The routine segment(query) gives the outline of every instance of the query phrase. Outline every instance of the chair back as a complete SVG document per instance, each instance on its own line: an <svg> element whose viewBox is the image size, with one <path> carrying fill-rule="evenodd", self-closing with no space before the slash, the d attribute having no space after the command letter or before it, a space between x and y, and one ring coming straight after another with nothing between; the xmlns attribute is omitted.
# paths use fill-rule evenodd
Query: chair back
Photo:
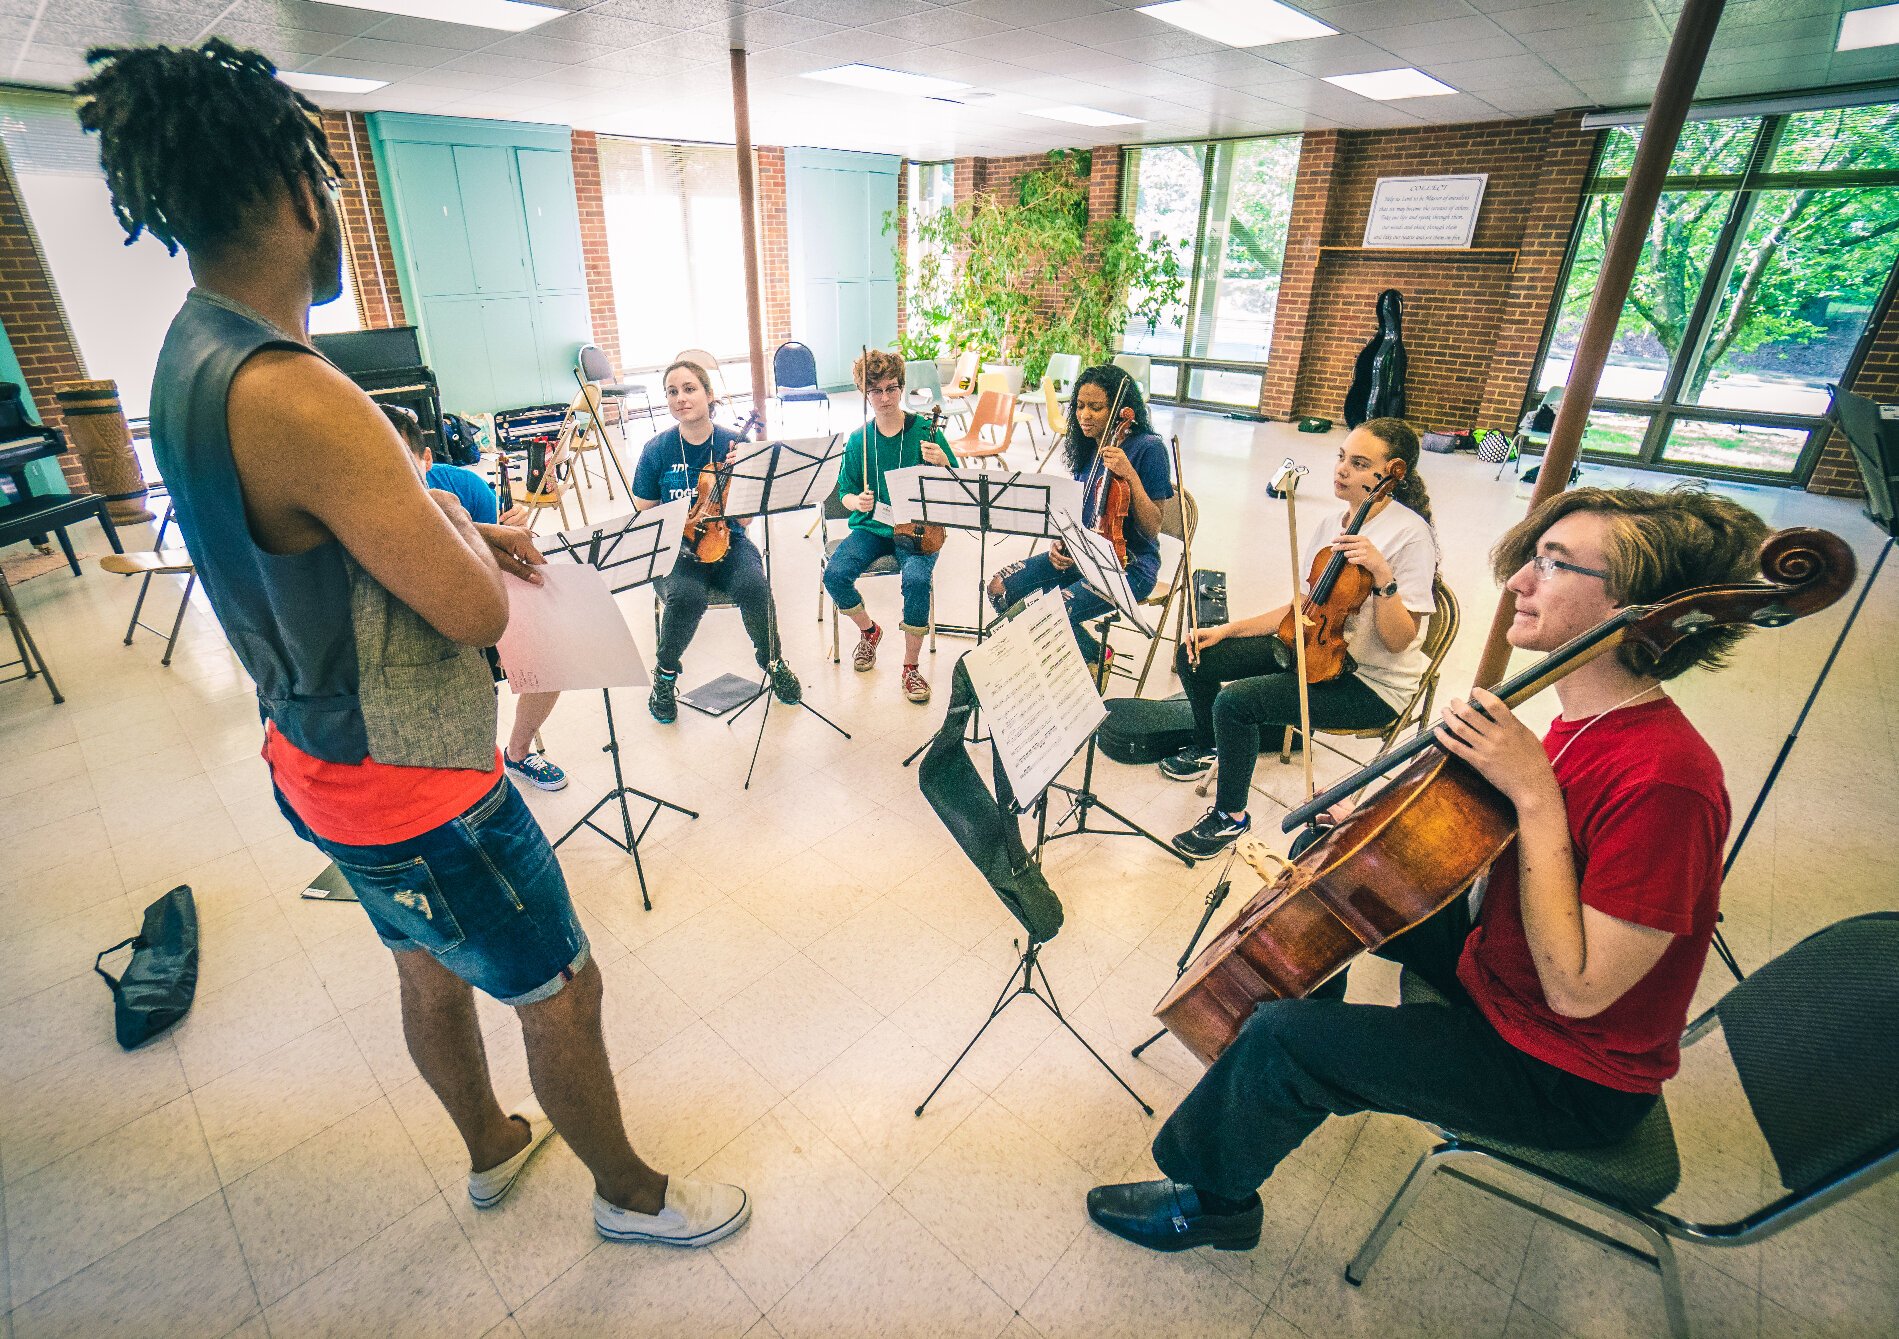
<svg viewBox="0 0 1899 1339"><path fill-rule="evenodd" d="M1878 912L1842 920L1804 939L1735 986L1715 1005L1742 1087L1786 1187L1799 1194L1860 1166L1899 1151L1899 1032L1899 912Z"/></svg>
<svg viewBox="0 0 1899 1339"><path fill-rule="evenodd" d="M1046 413L1046 424L1051 434L1057 438L1064 436L1068 428L1056 381L1051 377L1044 377L1042 389Z"/></svg>
<svg viewBox="0 0 1899 1339"><path fill-rule="evenodd" d="M968 395L974 391L979 359L978 353L973 349L964 351L958 355L948 391L953 395Z"/></svg>
<svg viewBox="0 0 1899 1339"><path fill-rule="evenodd" d="M991 369L979 373L976 378L976 392L980 395L992 392L1011 395L1015 395L1015 389L1010 386L1008 377L1002 371Z"/></svg>
<svg viewBox="0 0 1899 1339"><path fill-rule="evenodd" d="M594 344L589 343L581 345L576 359L581 381L601 383L614 381L614 370L604 351Z"/></svg>
<svg viewBox="0 0 1899 1339"><path fill-rule="evenodd" d="M813 389L817 388L817 367L814 353L802 342L788 341L778 347L773 356L772 373L774 385L779 391Z"/></svg>
<svg viewBox="0 0 1899 1339"><path fill-rule="evenodd" d="M1198 517L1197 503L1189 491L1177 488L1175 494L1161 503L1160 532L1178 540L1189 547L1197 529ZM1183 551L1182 560L1187 557Z"/></svg>
<svg viewBox="0 0 1899 1339"><path fill-rule="evenodd" d="M1069 353L1057 353L1050 356L1044 375L1044 382L1053 382L1058 396L1066 396L1082 369L1082 360L1079 354Z"/></svg>
<svg viewBox="0 0 1899 1339"><path fill-rule="evenodd" d="M1015 396L994 390L981 393L971 420L969 431L953 448L959 460L972 457L998 456L1006 452L1011 442L1015 425ZM994 441L984 438L984 430L994 428L999 435Z"/></svg>
<svg viewBox="0 0 1899 1339"><path fill-rule="evenodd" d="M996 363L986 364L983 370L984 375L999 375L1004 378L1004 389L1020 398L1025 378L1022 366Z"/></svg>
<svg viewBox="0 0 1899 1339"><path fill-rule="evenodd" d="M716 402L724 402L729 398L720 366L716 357L706 350L697 348L690 348L679 351L672 361L677 362L685 361L694 363L704 369L711 383L709 388Z"/></svg>
<svg viewBox="0 0 1899 1339"><path fill-rule="evenodd" d="M1123 353L1115 355L1111 361L1116 366L1124 370L1140 385L1144 399L1151 398L1151 359L1145 355Z"/></svg>
<svg viewBox="0 0 1899 1339"><path fill-rule="evenodd" d="M914 411L927 412L944 401L944 390L938 368L934 360L924 359L905 362L905 408ZM920 403L919 391L929 393L929 401Z"/></svg>

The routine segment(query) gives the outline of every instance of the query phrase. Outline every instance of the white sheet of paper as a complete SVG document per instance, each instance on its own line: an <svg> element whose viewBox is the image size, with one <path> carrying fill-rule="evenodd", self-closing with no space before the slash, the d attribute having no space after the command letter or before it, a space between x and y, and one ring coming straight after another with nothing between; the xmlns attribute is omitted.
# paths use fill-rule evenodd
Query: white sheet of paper
<svg viewBox="0 0 1899 1339"><path fill-rule="evenodd" d="M1098 532L1081 527L1069 513L1055 513L1054 520L1064 548L1080 568L1084 583L1112 605L1129 625L1153 638L1155 631L1144 619L1139 602L1135 598L1125 570L1118 559L1110 541Z"/></svg>
<svg viewBox="0 0 1899 1339"><path fill-rule="evenodd" d="M977 529L982 518L978 497L986 484L991 500L987 527L990 533L1047 538L1046 514L1065 510L1078 515L1083 508L1082 484L1068 476L1028 473L1008 475L979 468L948 468L924 465L890 471L887 477L895 518L899 522L923 519L921 506L922 488L930 487L930 520L958 529ZM924 479L961 481L956 483L919 483Z"/></svg>
<svg viewBox="0 0 1899 1339"><path fill-rule="evenodd" d="M838 488L843 455L842 436L778 440L773 443L736 443L728 456L734 467L726 490L724 511L729 516L747 518L769 511L778 512L819 504ZM771 446L782 446L769 479L764 472L772 465Z"/></svg>
<svg viewBox="0 0 1899 1339"><path fill-rule="evenodd" d="M506 575L511 610L507 627L496 648L507 675L509 686L517 694L575 689L647 686L651 681L603 573L588 565L551 563L542 568L543 584L537 585Z"/></svg>
<svg viewBox="0 0 1899 1339"><path fill-rule="evenodd" d="M631 515L625 515L562 532L547 547L551 552L557 545L568 549L573 562L588 564L594 534L603 535L601 560L607 567L609 588L621 591L671 573L682 538L685 520L694 499L684 496Z"/></svg>
<svg viewBox="0 0 1899 1339"><path fill-rule="evenodd" d="M1025 804L1047 787L1107 715L1071 630L1060 593L1049 590L1033 596L1020 613L1000 626L983 644L965 654L963 661L981 702L984 722L991 729L995 745L1018 801Z"/></svg>

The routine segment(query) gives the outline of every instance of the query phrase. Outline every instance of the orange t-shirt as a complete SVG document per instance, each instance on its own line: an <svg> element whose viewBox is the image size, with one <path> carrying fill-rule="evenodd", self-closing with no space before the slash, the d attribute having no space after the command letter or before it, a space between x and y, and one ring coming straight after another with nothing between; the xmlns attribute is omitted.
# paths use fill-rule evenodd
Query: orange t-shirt
<svg viewBox="0 0 1899 1339"><path fill-rule="evenodd" d="M358 764L339 764L318 759L300 750L267 721L262 753L277 787L310 830L328 840L351 846L383 846L409 840L453 820L480 800L494 785L501 770L500 749L490 770L448 769L383 764L368 758Z"/></svg>

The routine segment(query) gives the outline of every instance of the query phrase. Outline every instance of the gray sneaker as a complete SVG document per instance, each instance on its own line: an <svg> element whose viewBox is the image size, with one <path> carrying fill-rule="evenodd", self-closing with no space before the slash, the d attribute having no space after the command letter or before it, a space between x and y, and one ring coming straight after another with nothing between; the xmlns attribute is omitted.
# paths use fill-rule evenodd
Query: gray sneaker
<svg viewBox="0 0 1899 1339"><path fill-rule="evenodd" d="M802 690L800 681L786 661L781 658L772 662L766 668L771 690L780 702L786 705L796 705L801 702Z"/></svg>

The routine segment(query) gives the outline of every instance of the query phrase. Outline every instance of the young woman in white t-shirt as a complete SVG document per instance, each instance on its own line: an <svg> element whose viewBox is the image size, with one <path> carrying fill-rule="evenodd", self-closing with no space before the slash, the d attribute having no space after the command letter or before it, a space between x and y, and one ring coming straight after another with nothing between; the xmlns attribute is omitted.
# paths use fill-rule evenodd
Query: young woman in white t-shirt
<svg viewBox="0 0 1899 1339"><path fill-rule="evenodd" d="M1381 417L1352 430L1340 445L1332 485L1343 508L1307 538L1300 562L1308 583L1316 553L1329 544L1370 575L1374 592L1343 627L1353 667L1332 680L1308 685L1312 725L1319 728L1371 728L1389 723L1413 693L1426 664L1421 648L1426 618L1433 610L1437 552L1427 491L1417 471L1420 439L1404 420ZM1184 646L1176 655L1176 668L1195 711L1195 742L1159 763L1163 775L1182 782L1198 779L1218 760L1216 803L1197 824L1173 838L1173 847L1196 861L1211 858L1251 828L1246 802L1264 730L1280 731L1300 721L1297 671L1292 650L1275 635L1290 606L1282 606L1265 614L1196 631L1199 665L1190 664ZM1355 512L1385 473L1396 471L1401 479L1392 495L1376 504L1357 536L1342 535Z"/></svg>

